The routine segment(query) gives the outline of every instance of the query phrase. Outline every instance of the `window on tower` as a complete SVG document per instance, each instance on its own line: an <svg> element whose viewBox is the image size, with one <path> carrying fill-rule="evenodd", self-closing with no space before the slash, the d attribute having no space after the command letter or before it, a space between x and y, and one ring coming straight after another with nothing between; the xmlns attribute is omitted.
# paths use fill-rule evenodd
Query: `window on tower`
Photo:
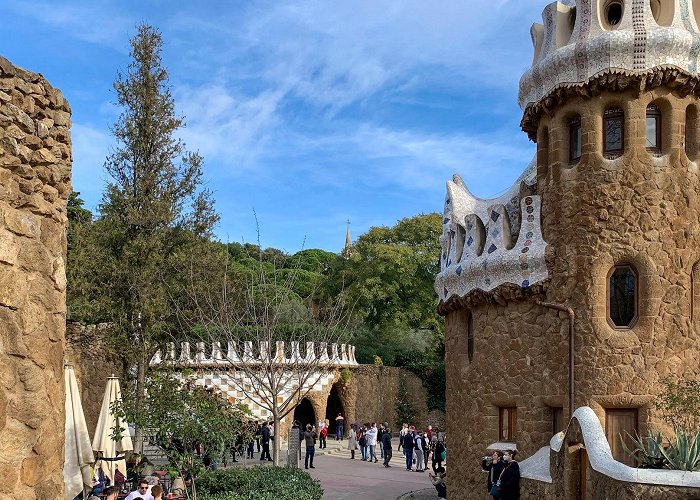
<svg viewBox="0 0 700 500"><path fill-rule="evenodd" d="M581 156L582 146L582 133L580 116L577 116L570 121L569 126L569 160L571 163L578 161Z"/></svg>
<svg viewBox="0 0 700 500"><path fill-rule="evenodd" d="M661 155L661 125L662 124L661 117L661 113L658 107L654 104L650 104L646 110L646 147L649 152L655 155Z"/></svg>
<svg viewBox="0 0 700 500"><path fill-rule="evenodd" d="M603 127L604 137L604 156L609 159L613 159L622 155L624 148L624 112L619 108L607 108L604 113Z"/></svg>
<svg viewBox="0 0 700 500"><path fill-rule="evenodd" d="M608 317L609 321L614 328L631 328L637 319L638 291L638 276L634 267L628 264L621 264L613 267L608 276Z"/></svg>

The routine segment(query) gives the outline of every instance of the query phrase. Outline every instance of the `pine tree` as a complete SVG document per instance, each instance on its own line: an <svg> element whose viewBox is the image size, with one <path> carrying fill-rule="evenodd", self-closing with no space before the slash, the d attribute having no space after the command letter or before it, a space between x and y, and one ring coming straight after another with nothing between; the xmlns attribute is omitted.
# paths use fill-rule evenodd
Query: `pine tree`
<svg viewBox="0 0 700 500"><path fill-rule="evenodd" d="M161 56L163 41L160 32L150 25L138 25L136 34L131 40L131 61L125 74L118 72L114 87L117 102L122 111L112 130L116 143L106 160L105 167L111 179L100 203L101 241L106 252L101 273L105 273L112 311L111 320L124 352L137 367L137 403L143 399L143 390L149 359L157 347L171 335L177 324L170 300L179 277L174 260L197 244L207 244L213 227L218 220L209 191L202 189L202 158L197 152L188 152L181 140L176 137L177 131L184 126L184 118L176 114L167 71L162 64ZM137 430L135 446L140 449L144 436Z"/></svg>

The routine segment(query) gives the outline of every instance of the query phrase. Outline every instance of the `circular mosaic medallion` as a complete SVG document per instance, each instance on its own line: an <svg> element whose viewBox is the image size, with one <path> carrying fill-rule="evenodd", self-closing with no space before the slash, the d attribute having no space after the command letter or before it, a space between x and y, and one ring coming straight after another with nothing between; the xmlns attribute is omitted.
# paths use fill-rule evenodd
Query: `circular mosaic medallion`
<svg viewBox="0 0 700 500"><path fill-rule="evenodd" d="M529 206L530 205L531 205L533 201L531 197L526 197L525 200L525 204Z"/></svg>
<svg viewBox="0 0 700 500"><path fill-rule="evenodd" d="M531 214L527 216L528 223L529 222L534 222L534 215Z"/></svg>
<svg viewBox="0 0 700 500"><path fill-rule="evenodd" d="M522 253L526 253L530 250L529 249L528 247L524 247L521 251Z"/></svg>

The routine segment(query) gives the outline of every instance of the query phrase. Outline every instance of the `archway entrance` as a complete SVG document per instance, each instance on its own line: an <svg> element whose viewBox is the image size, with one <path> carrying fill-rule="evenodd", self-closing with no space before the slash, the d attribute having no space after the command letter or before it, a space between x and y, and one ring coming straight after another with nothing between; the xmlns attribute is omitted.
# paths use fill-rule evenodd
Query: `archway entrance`
<svg viewBox="0 0 700 500"><path fill-rule="evenodd" d="M327 400L326 410L326 414L325 418L329 420L329 436L336 436L336 418L339 414L347 419L341 399L336 384L334 384L331 389L330 393ZM347 429L348 424L346 421L345 428Z"/></svg>
<svg viewBox="0 0 700 500"><path fill-rule="evenodd" d="M308 399L304 398L300 402L296 407L294 412L293 419L299 421L302 428L305 428L307 424L316 425L316 417L315 412L311 403Z"/></svg>

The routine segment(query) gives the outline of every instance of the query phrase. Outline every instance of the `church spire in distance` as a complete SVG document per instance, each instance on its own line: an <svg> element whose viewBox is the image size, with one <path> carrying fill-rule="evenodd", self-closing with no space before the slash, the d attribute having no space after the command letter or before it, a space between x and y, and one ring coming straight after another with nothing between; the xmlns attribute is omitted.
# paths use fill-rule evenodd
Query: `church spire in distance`
<svg viewBox="0 0 700 500"><path fill-rule="evenodd" d="M351 238L350 234L349 227L351 223L349 219L347 219L346 223L347 225L346 230L345 245L343 250L341 254L345 259L349 259L351 255L351 246L352 248Z"/></svg>

